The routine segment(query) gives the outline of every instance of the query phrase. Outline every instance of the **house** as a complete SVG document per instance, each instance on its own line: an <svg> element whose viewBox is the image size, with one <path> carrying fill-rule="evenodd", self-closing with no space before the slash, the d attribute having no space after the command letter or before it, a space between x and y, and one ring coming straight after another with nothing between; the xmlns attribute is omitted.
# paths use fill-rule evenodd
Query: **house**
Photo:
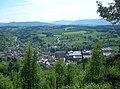
<svg viewBox="0 0 120 89"><path fill-rule="evenodd" d="M107 48L102 48L103 54L104 56L108 57L113 54L113 49L109 48L111 47L105 47Z"/></svg>
<svg viewBox="0 0 120 89"><path fill-rule="evenodd" d="M43 59L42 57L42 59L37 62L40 64L40 65L45 67L50 66L50 63L48 59Z"/></svg>
<svg viewBox="0 0 120 89"><path fill-rule="evenodd" d="M42 58L46 59L50 59L48 60L52 59L53 54L49 52L39 52L39 57L40 61Z"/></svg>
<svg viewBox="0 0 120 89"><path fill-rule="evenodd" d="M55 57L58 58L65 58L66 52L67 51L56 51L55 53Z"/></svg>
<svg viewBox="0 0 120 89"><path fill-rule="evenodd" d="M65 60L76 61L78 62L82 57L81 51L68 51L65 58L67 59Z"/></svg>
<svg viewBox="0 0 120 89"><path fill-rule="evenodd" d="M84 60L85 59L91 58L92 54L92 53L91 49L90 51L83 50L85 51L68 51L65 58L67 59L65 60L69 60L71 61L78 62L81 58L82 60L82 56Z"/></svg>
<svg viewBox="0 0 120 89"><path fill-rule="evenodd" d="M92 56L92 51L90 50L86 51L85 49L83 52L83 58L86 59L93 57Z"/></svg>

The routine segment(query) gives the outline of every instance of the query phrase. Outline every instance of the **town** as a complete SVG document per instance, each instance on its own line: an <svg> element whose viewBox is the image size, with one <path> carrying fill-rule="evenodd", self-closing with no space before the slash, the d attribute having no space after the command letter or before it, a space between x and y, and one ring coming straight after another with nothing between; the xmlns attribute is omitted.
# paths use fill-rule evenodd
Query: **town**
<svg viewBox="0 0 120 89"><path fill-rule="evenodd" d="M38 62L41 66L48 67L54 65L56 60L59 59L63 59L64 61L64 63L65 65L71 63L76 64L82 60L89 59L92 57L92 50L79 50L75 51L69 50L71 51L56 51L53 53L49 51L50 52L47 52L39 51L38 58ZM6 47L6 50L4 52L0 52L0 59L6 59L4 58L9 59L22 60L24 57L26 53L24 52L22 52L18 50L17 49L18 46L14 47ZM102 48L103 56L107 57L114 56L115 54L114 50L109 47L105 47L107 48Z"/></svg>

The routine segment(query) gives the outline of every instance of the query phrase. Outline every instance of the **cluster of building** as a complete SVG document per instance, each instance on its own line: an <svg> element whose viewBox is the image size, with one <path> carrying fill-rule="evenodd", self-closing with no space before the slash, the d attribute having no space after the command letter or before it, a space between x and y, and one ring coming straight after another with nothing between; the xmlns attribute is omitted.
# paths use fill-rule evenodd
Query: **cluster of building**
<svg viewBox="0 0 120 89"><path fill-rule="evenodd" d="M88 59L92 57L92 50L83 50L81 51L56 51L55 53L47 52L39 52L39 59L38 63L41 65L47 67L45 66L50 66L55 64L57 59L61 58L64 59L64 62L68 62L68 61L76 63L74 62L78 62L82 59ZM5 52L0 52L0 58L2 59L6 57L12 59L20 59L24 57L25 53L18 50L17 51L15 47L7 47ZM113 50L109 47L106 48L102 48L103 54L104 56L108 57L114 54Z"/></svg>
<svg viewBox="0 0 120 89"><path fill-rule="evenodd" d="M6 59L4 58L11 59L20 59L24 57L25 53L22 52L16 49L16 47L6 47L4 52L0 52L0 59Z"/></svg>
<svg viewBox="0 0 120 89"><path fill-rule="evenodd" d="M50 53L47 55L44 54L44 56L40 56L43 58L40 58L39 64L40 62L40 64L49 65L47 64L51 65L52 64L53 65L54 64L56 59L59 58L63 58L65 62L69 62L67 61L74 62L78 62L83 59L88 59L92 57L92 50L84 50L82 51L56 51L53 55L52 53L50 57L49 54L50 56ZM114 51L109 47L105 48L102 48L103 55L107 57L111 56L112 54L113 56Z"/></svg>

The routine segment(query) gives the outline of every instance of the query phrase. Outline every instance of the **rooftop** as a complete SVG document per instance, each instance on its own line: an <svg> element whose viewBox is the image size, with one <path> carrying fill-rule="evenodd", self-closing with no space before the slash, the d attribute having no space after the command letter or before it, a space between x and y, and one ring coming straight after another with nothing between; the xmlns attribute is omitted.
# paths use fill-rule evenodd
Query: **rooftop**
<svg viewBox="0 0 120 89"><path fill-rule="evenodd" d="M108 47L104 48L101 49L103 50L114 50L112 48Z"/></svg>
<svg viewBox="0 0 120 89"><path fill-rule="evenodd" d="M81 52L82 51L68 51L68 53L70 56L75 55L82 55Z"/></svg>

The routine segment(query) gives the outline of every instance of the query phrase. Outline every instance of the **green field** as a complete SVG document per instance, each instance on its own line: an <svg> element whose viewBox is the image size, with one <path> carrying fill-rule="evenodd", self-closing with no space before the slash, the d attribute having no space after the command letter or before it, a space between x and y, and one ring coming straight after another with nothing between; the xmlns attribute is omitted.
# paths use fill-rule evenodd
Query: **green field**
<svg viewBox="0 0 120 89"><path fill-rule="evenodd" d="M74 32L64 32L64 35L72 35L83 34L87 32L85 31L76 31Z"/></svg>
<svg viewBox="0 0 120 89"><path fill-rule="evenodd" d="M93 44L94 44L99 41L102 41L104 46L108 46L114 48L112 49L116 50L118 49L117 45L118 46L120 38L120 27L116 26L114 32L111 26L98 26L94 27L82 26L71 26L67 25L69 26L46 26L28 27L1 27L0 40L1 44L0 42L1 47L0 49L2 50L7 46L9 45L10 47L10 44L13 45L16 43L20 43L20 47L24 47L27 43L31 42L32 44L36 46L37 45L42 47L43 45L43 49L49 50L51 49L46 49L48 44L51 44L48 46L56 46L60 47L56 50L77 50L84 45L86 49L88 49L92 48ZM17 37L17 39L16 41L12 38L15 37ZM115 32L114 34L112 33ZM2 30L3 29L5 30ZM15 29L17 30L14 30Z"/></svg>

